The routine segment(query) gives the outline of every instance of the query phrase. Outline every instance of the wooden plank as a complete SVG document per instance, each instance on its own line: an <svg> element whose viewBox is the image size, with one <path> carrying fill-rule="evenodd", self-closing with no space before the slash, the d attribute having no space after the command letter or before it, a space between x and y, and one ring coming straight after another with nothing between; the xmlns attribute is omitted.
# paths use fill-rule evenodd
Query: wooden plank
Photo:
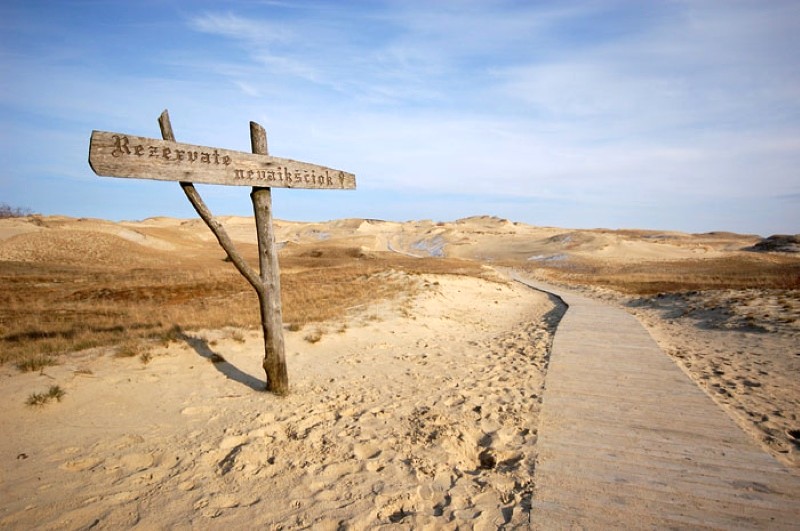
<svg viewBox="0 0 800 531"><path fill-rule="evenodd" d="M355 174L318 165L287 159L224 149L192 145L113 132L93 131L90 142L89 163L95 173L100 176L147 179L242 186L314 189L356 189Z"/></svg>

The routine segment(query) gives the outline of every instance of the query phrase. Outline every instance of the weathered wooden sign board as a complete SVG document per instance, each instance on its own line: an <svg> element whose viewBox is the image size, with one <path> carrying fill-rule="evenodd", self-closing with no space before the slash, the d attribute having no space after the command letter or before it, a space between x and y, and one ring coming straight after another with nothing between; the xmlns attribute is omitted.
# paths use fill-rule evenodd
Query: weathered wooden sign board
<svg viewBox="0 0 800 531"><path fill-rule="evenodd" d="M192 145L111 132L93 131L91 136L89 162L96 174L106 176L215 184L314 189L355 189L355 178L353 174L313 164L288 159L216 148Z"/></svg>
<svg viewBox="0 0 800 531"><path fill-rule="evenodd" d="M90 141L89 163L94 172L101 176L178 181L192 205L214 234L234 265L256 291L259 300L265 347L263 365L266 375L266 389L284 396L289 390L282 326L282 313L280 297L280 277L272 217L271 187L318 189L355 189L355 178L353 174L313 164L269 156L265 130L258 124L250 122L252 153L177 143L166 109L159 118L163 140L153 139L120 133L93 131ZM252 186L251 199L254 209L259 251L259 273L255 272L238 251L222 225L212 214L194 187L193 182L213 184Z"/></svg>

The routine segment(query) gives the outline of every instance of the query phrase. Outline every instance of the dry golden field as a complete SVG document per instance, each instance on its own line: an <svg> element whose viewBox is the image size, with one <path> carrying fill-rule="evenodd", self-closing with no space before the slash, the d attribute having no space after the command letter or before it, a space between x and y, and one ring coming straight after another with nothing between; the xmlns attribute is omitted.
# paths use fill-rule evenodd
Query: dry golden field
<svg viewBox="0 0 800 531"><path fill-rule="evenodd" d="M116 346L122 356L145 351L149 343L174 340L178 330L218 329L226 327L259 328L260 322L257 298L251 287L224 258L223 251L211 248L206 255L188 260L166 256L161 264L154 260L146 267L72 265L46 261L32 262L0 261L0 342L0 363L16 363L25 370L55 362L55 356L99 346ZM395 270L416 274L429 273L463 274L479 277L486 274L479 264L457 259L417 259L392 253L363 253L358 248L315 247L297 252L280 252L283 313L284 323L293 328L342 317L352 308L372 304L410 289L408 283L388 273ZM250 248L249 261L257 268L255 249Z"/></svg>
<svg viewBox="0 0 800 531"><path fill-rule="evenodd" d="M534 268L555 281L613 289L628 294L651 295L663 292L675 292L696 290L761 289L800 290L800 265L796 257L784 255L770 256L749 252L737 252L721 257L702 259L668 260L655 260L627 263L599 263L589 260L571 264L570 269L548 266Z"/></svg>

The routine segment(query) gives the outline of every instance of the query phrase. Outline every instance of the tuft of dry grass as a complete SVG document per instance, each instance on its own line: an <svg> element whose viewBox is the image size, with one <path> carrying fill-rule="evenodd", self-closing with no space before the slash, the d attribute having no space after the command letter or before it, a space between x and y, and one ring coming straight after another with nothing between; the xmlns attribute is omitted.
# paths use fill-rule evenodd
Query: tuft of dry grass
<svg viewBox="0 0 800 531"><path fill-rule="evenodd" d="M322 338L323 334L320 329L315 329L304 336L304 340L312 344L318 343Z"/></svg>
<svg viewBox="0 0 800 531"><path fill-rule="evenodd" d="M25 403L30 406L43 406L53 400L60 402L66 393L59 385L51 385L47 392L41 393L31 393Z"/></svg>
<svg viewBox="0 0 800 531"><path fill-rule="evenodd" d="M52 357L44 356L38 356L24 359L16 363L16 367L22 372L33 372L42 370L46 367L55 365L56 361Z"/></svg>
<svg viewBox="0 0 800 531"><path fill-rule="evenodd" d="M124 358L129 358L141 355L142 351L142 345L137 342L133 341L127 341L116 349L115 357Z"/></svg>

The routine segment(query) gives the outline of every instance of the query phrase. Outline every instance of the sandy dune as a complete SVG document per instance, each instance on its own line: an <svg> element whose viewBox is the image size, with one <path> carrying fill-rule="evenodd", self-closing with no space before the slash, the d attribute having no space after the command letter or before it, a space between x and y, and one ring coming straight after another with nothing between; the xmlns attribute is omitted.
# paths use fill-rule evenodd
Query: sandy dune
<svg viewBox="0 0 800 531"><path fill-rule="evenodd" d="M390 251L417 256L458 257L494 262L511 260L536 262L587 258L616 261L656 259L663 261L698 257L705 258L724 256L726 252L742 250L759 242L761 237L723 233L692 235L678 232L590 230L579 230L532 226L491 217L477 217L451 222L413 221L404 223L375 220L350 219L319 223L276 221L275 226L279 246L312 244L362 247L368 251ZM37 259L16 246L41 247L31 242L33 232L53 238L56 233L93 233L96 237L110 235L147 248L185 252L193 248L193 244L213 242L214 237L201 220L179 220L171 218L151 218L143 221L114 223L102 220L49 217L34 222L29 218L0 220L0 260ZM233 240L245 244L256 244L253 218L223 217L222 221Z"/></svg>
<svg viewBox="0 0 800 531"><path fill-rule="evenodd" d="M149 351L150 361L114 357L112 346L63 354L61 364L22 374L11 364L0 365L0 390L6 405L1 415L0 527L54 529L117 528L138 524L148 528L359 528L401 525L406 528L525 527L528 523L536 457L537 420L552 335L563 308L544 294L503 281L451 275L410 274L400 269L385 271L411 288L394 296L354 307L346 317L286 332L292 394L283 400L263 393L261 334L246 329L188 330L168 345ZM736 259L797 272L800 261L794 254L748 252L761 237L720 233L693 235L674 232L590 230L537 227L481 216L453 222L416 221L401 223L354 219L323 223L275 222L282 257L304 257L305 262L336 252L345 257L397 256L466 258L497 268L514 267L553 282L581 282L587 292L634 313L671 357L773 455L796 469L800 450L800 292L795 288L714 289L668 294L628 294L586 286L586 276L609 269L624 278L627 268L643 264L663 273L678 264L715 264ZM0 220L0 262L8 278L34 264L124 273L165 266L220 267L223 254L201 221L163 218L126 222L50 217ZM223 218L230 235L247 254L256 248L252 218ZM67 394L40 408L25 405L29 395L56 384ZM0 322L0 336L8 341L9 322ZM91 286L75 285L76 296L91 292Z"/></svg>

